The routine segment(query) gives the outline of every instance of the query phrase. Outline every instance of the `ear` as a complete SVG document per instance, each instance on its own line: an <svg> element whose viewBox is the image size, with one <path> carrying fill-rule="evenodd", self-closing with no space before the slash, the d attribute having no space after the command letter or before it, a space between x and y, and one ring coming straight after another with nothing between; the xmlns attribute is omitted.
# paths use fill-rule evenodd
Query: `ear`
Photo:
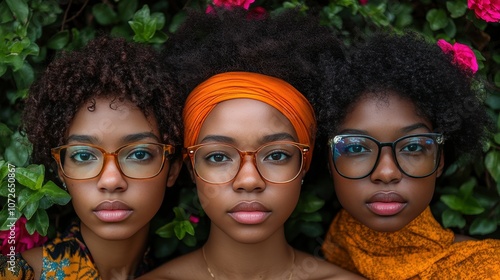
<svg viewBox="0 0 500 280"><path fill-rule="evenodd" d="M180 172L182 167L182 160L180 159L176 159L169 162L170 165L169 168L167 180L167 187L172 187L175 183Z"/></svg>
<svg viewBox="0 0 500 280"><path fill-rule="evenodd" d="M184 162L187 168L193 183L196 183L195 179L195 175L191 160L187 157Z"/></svg>
<svg viewBox="0 0 500 280"><path fill-rule="evenodd" d="M444 170L444 153L445 152L441 151L440 160L436 173L437 177L440 177L442 174Z"/></svg>

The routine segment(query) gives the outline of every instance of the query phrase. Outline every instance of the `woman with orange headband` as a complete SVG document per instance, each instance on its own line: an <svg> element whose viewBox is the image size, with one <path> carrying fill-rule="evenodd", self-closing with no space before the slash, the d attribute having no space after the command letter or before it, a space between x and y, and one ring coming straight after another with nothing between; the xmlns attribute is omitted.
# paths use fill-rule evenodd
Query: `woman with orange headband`
<svg viewBox="0 0 500 280"><path fill-rule="evenodd" d="M196 184L200 202L211 223L208 240L201 248L168 262L140 279L362 279L355 275L312 255L296 250L289 245L285 237L284 224L294 209L298 201L303 180L311 162L316 128L315 114L311 105L299 90L280 77L274 77L263 69L251 69L228 63L195 88L189 94L183 111L185 159L191 175ZM224 32L227 40L228 34L240 39L246 36L271 41L276 33L265 32L277 25L282 29L287 28L306 31L297 21L293 26L285 26L279 19L248 22L239 12L229 12L220 19L216 18L212 22L224 22L224 26L233 28L230 33ZM226 41L224 54L244 65L245 59L256 62L245 64L259 67L259 61L266 61L266 56L250 59L226 51L239 44ZM193 29L201 25L185 26L173 41L180 40L185 33L194 34ZM222 44L209 44L197 40L198 44L216 53ZM247 28L236 30L233 26L240 26L243 21ZM192 68L189 73L206 73ZM218 36L218 28L209 31ZM325 31L322 35L330 37L329 32ZM199 17L214 18L210 14ZM309 72L303 69L303 78ZM288 43L282 45L294 44L290 38ZM255 58L257 51L252 53Z"/></svg>

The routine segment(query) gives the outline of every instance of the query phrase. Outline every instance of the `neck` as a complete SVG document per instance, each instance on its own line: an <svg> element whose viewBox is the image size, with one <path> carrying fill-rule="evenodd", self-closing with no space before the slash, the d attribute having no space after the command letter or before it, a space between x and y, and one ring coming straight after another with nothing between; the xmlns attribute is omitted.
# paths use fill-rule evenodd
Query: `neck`
<svg viewBox="0 0 500 280"><path fill-rule="evenodd" d="M82 224L81 233L83 238L89 250L94 261L95 266L98 270L102 280L113 279L132 279L137 268L144 256L147 247L147 243L149 228L149 224L141 229L132 236L126 239L116 240L103 239Z"/></svg>
<svg viewBox="0 0 500 280"><path fill-rule="evenodd" d="M208 277L212 274L212 279L290 279L294 265L294 250L288 245L282 228L267 239L256 243L241 243L231 238L216 228L212 225L209 238L202 251L206 260L207 272Z"/></svg>

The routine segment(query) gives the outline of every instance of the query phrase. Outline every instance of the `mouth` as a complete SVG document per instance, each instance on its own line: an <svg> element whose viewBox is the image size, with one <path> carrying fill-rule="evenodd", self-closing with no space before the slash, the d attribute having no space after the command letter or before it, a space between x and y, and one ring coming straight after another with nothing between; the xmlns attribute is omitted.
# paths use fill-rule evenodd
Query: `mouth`
<svg viewBox="0 0 500 280"><path fill-rule="evenodd" d="M97 216L98 219L104 222L119 222L125 220L133 212L132 208L123 202L119 201L102 201L97 207L93 209L93 213Z"/></svg>
<svg viewBox="0 0 500 280"><path fill-rule="evenodd" d="M263 222L268 218L271 213L271 211L259 202L253 201L245 201L239 203L232 208L228 212L229 216L233 218L238 223L250 225L259 224Z"/></svg>
<svg viewBox="0 0 500 280"><path fill-rule="evenodd" d="M406 206L407 202L400 194L393 192L378 192L371 197L366 203L368 209L377 215L384 216L392 216L397 214L401 212Z"/></svg>

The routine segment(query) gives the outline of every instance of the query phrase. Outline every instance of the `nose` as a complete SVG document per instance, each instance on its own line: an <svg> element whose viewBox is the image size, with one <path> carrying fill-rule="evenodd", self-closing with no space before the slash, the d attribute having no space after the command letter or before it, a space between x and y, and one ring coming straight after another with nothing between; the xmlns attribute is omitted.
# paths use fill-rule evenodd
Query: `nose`
<svg viewBox="0 0 500 280"><path fill-rule="evenodd" d="M124 177L124 176L121 172L119 167L115 161L115 160L107 156L104 163L103 169L99 177L97 184L98 189L102 191L109 192L122 192L127 190L128 186L127 182Z"/></svg>
<svg viewBox="0 0 500 280"><path fill-rule="evenodd" d="M251 192L256 191L260 192L265 190L266 186L266 182L264 181L257 168L253 160L253 156L248 155L243 158L243 162L240 169L237 174L233 182L233 191L242 191Z"/></svg>
<svg viewBox="0 0 500 280"><path fill-rule="evenodd" d="M386 184L399 182L402 178L402 173L399 169L396 162L392 152L391 147L383 147L380 153L380 156L374 170L370 176L370 179L374 182L381 182Z"/></svg>

